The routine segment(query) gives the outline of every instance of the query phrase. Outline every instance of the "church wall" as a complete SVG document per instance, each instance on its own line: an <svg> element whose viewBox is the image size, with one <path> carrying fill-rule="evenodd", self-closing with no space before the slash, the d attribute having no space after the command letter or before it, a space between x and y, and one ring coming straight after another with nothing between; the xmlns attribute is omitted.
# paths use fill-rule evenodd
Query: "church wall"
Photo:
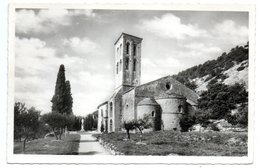
<svg viewBox="0 0 260 168"><path fill-rule="evenodd" d="M149 115L152 116L152 111L153 113L154 117L157 110L158 110L158 106L150 105L140 105L138 106L137 107L137 119L142 119L145 115Z"/></svg>
<svg viewBox="0 0 260 168"><path fill-rule="evenodd" d="M124 121L129 121L135 119L135 89L132 89L132 90L126 93L122 96L122 123L122 125Z"/></svg>
<svg viewBox="0 0 260 168"><path fill-rule="evenodd" d="M107 103L104 104L98 107L98 122L97 131L100 132L101 132L101 126L103 123L104 129L105 132L106 128L106 124L108 117L108 112Z"/></svg>
<svg viewBox="0 0 260 168"><path fill-rule="evenodd" d="M122 110L121 103L122 105L122 96L120 91L115 97L114 100L114 110L115 108L114 115L114 120L113 131L117 132L120 131L121 127Z"/></svg>
<svg viewBox="0 0 260 168"><path fill-rule="evenodd" d="M157 103L161 106L162 112L162 118L163 126L164 130L171 130L175 129L177 130L181 130L179 123L180 119L180 118L184 112L183 110L185 109L185 99L181 98L158 98L160 99L156 99Z"/></svg>

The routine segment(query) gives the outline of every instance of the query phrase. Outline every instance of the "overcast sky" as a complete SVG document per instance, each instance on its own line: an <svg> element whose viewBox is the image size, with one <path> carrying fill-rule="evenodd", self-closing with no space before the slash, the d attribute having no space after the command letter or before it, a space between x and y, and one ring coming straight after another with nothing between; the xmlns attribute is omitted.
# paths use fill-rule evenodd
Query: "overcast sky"
<svg viewBox="0 0 260 168"><path fill-rule="evenodd" d="M15 52L15 100L25 102L28 108L33 106L45 113L51 111L51 99L53 95L58 71L60 64L64 64L66 72L66 79L71 82L72 95L74 100L73 109L74 114L84 116L95 111L97 106L108 99L112 95L114 87L114 43L121 33L123 32L143 38L142 47L142 62L141 83L145 83L164 76L174 74L193 66L215 58L219 56L224 52L228 52L233 47L237 45L244 45L248 40L248 13L244 12L215 12L169 11L144 11L122 10L68 10L62 9L46 10L20 9L16 11L15 19L16 27Z"/></svg>

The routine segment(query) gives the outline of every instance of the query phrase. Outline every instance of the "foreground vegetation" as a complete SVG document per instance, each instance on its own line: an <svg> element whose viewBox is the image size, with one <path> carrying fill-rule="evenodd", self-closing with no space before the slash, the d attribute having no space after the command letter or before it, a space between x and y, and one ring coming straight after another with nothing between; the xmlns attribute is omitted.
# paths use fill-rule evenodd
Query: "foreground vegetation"
<svg viewBox="0 0 260 168"><path fill-rule="evenodd" d="M126 140L126 133L119 133L99 134L93 135L99 138L101 138L104 142L112 144L117 151L126 155L172 155L195 156L247 156L247 133L221 132L185 132L163 131L154 131L156 132L145 133L142 139L142 143L138 142L140 141L139 134L131 134L131 140Z"/></svg>
<svg viewBox="0 0 260 168"><path fill-rule="evenodd" d="M26 150L25 149L25 154L42 154L61 155L77 155L78 150L79 146L80 136L79 134L68 134L61 139L63 140L56 140L56 138L54 137L49 137L42 139L38 139L31 141L26 144L28 144ZM22 152L22 142L14 142L14 153L17 154L21 154Z"/></svg>

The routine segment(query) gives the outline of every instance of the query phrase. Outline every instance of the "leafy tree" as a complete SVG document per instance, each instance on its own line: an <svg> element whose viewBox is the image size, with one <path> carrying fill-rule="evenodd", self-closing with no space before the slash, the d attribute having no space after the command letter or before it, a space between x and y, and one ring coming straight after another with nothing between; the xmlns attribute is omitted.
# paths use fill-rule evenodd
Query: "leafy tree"
<svg viewBox="0 0 260 168"><path fill-rule="evenodd" d="M74 131L79 131L81 128L81 117L75 116L74 115L73 123L71 127L68 127L69 130Z"/></svg>
<svg viewBox="0 0 260 168"><path fill-rule="evenodd" d="M56 138L56 140L61 140L61 137L64 131L63 130L65 127L70 125L71 123L70 124L70 119L68 119L72 116L67 116L56 112L53 112L45 114L42 116L43 121L49 125L54 133L54 134Z"/></svg>
<svg viewBox="0 0 260 168"><path fill-rule="evenodd" d="M230 123L234 125L237 125L238 124L244 127L247 127L248 125L248 106L247 104L243 104L238 108L237 113L228 115L227 120Z"/></svg>
<svg viewBox="0 0 260 168"><path fill-rule="evenodd" d="M71 92L71 88L70 83L67 79L66 83L65 98L65 103L64 101L65 107L65 111L67 115L69 115L73 114L72 108L73 104L73 100Z"/></svg>
<svg viewBox="0 0 260 168"><path fill-rule="evenodd" d="M66 113L67 108L66 105L66 85L65 80L66 82L65 75L65 69L64 65L60 65L59 71L57 77L56 83L54 96L53 96L51 101L52 103L52 112L56 112L61 113L61 114Z"/></svg>
<svg viewBox="0 0 260 168"><path fill-rule="evenodd" d="M231 111L237 107L237 104L246 103L247 103L248 99L248 93L245 88L243 84L241 84L237 83L231 86L219 83L215 83L217 84L210 85L208 86L208 90L203 92L198 100L198 107L203 110L210 110L211 112L210 117L213 119L222 119L222 118L226 119L230 115Z"/></svg>
<svg viewBox="0 0 260 168"><path fill-rule="evenodd" d="M197 111L196 109L195 116L195 124L201 124L202 127L205 127L210 123L209 120L210 119L212 114L212 110L204 110L198 109Z"/></svg>
<svg viewBox="0 0 260 168"><path fill-rule="evenodd" d="M140 142L142 142L143 132L144 129L147 129L153 126L153 120L151 116L152 115L144 115L144 117L135 121L134 123L135 127L139 130L140 134Z"/></svg>
<svg viewBox="0 0 260 168"><path fill-rule="evenodd" d="M22 125L21 116L20 118L21 114L22 114L27 112L27 108L25 107L25 103L17 102L15 102L14 109L14 139L16 140L20 140L21 142L21 133L20 135L21 129L21 123Z"/></svg>
<svg viewBox="0 0 260 168"><path fill-rule="evenodd" d="M135 120L130 120L132 121L125 121L123 125L123 126L126 130L128 140L129 138L130 140L130 131L135 129L136 128L135 125ZM102 128L102 125L101 126Z"/></svg>
<svg viewBox="0 0 260 168"><path fill-rule="evenodd" d="M17 102L14 107L15 119L15 131L14 129L15 138L18 137L21 141L23 138L23 147L22 151L24 154L26 146L26 141L30 139L34 138L38 131L39 127L39 123L40 111L38 111L33 107L31 107L28 111L26 108L24 103Z"/></svg>
<svg viewBox="0 0 260 168"><path fill-rule="evenodd" d="M140 142L142 142L143 130L146 129L147 129L153 126L152 119L150 115L144 115L144 117L140 119L136 120L137 119L131 120L126 122L125 120L124 124L125 125L123 125L126 130L128 139L130 139L130 131L136 129L138 129L140 133Z"/></svg>
<svg viewBox="0 0 260 168"><path fill-rule="evenodd" d="M181 117L180 122L180 124L179 122L181 129L182 130L180 131L187 132L189 128L195 124L195 118L194 116L190 116L190 115L185 114Z"/></svg>

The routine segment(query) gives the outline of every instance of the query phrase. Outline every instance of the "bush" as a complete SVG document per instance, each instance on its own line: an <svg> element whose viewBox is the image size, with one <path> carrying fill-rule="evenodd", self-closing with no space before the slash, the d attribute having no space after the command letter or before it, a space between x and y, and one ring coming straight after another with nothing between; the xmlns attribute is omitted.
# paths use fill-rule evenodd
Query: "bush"
<svg viewBox="0 0 260 168"><path fill-rule="evenodd" d="M71 125L70 121L70 116L67 116L63 114L56 112L52 112L50 113L44 114L42 117L43 121L49 125L54 133L57 140L61 140L61 135L63 134L65 127Z"/></svg>
<svg viewBox="0 0 260 168"><path fill-rule="evenodd" d="M188 114L186 114L182 116L180 120L180 123L181 131L186 132L190 129L189 128L193 126L194 125L196 120L195 121L195 117L187 115Z"/></svg>

